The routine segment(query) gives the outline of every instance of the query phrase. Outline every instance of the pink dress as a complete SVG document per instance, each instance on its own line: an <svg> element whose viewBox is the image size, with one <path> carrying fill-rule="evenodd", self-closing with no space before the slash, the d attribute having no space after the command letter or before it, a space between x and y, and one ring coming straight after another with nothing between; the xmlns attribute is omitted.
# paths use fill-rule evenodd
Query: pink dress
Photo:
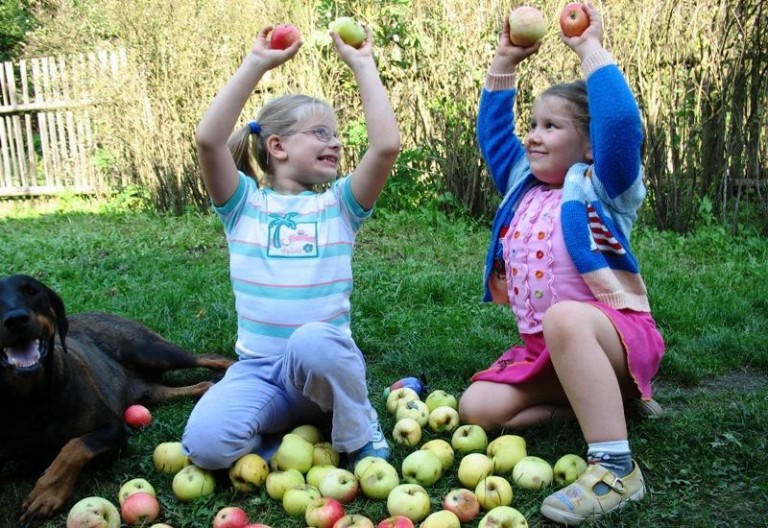
<svg viewBox="0 0 768 528"><path fill-rule="evenodd" d="M503 239L503 245L506 277L506 295L512 311L518 321L518 328L523 344L512 347L488 368L475 374L471 381L489 381L511 384L530 382L545 372L553 372L553 366L543 337L541 325L545 311L552 305L563 300L574 300L591 304L600 309L611 320L619 335L627 354L629 369L643 399L651 398L651 380L658 370L664 350L663 340L650 313L615 308L597 301L577 270L568 253L561 229L560 212L562 189L554 189L541 185L530 190L524 197Z"/></svg>

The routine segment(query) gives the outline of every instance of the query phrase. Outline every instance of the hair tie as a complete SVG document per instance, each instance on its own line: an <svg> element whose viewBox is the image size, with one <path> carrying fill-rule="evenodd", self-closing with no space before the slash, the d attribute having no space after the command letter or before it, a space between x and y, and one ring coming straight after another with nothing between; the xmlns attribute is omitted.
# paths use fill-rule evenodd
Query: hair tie
<svg viewBox="0 0 768 528"><path fill-rule="evenodd" d="M250 133L253 134L257 135L261 132L261 128L260 124L256 121L251 121L253 122L249 122L248 127L249 125Z"/></svg>

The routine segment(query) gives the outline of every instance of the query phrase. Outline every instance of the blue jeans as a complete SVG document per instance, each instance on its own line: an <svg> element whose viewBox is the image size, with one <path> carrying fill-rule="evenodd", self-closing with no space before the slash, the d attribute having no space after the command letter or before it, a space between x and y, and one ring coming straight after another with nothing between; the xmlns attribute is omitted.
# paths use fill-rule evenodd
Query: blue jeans
<svg viewBox="0 0 768 528"><path fill-rule="evenodd" d="M184 450L196 466L211 470L228 468L243 455L253 452L261 446L263 434L279 433L301 424L331 422L331 442L336 451L343 453L357 450L370 441L373 433L371 422L377 415L368 398L365 360L353 339L331 324L323 323L309 323L297 329L289 339L283 355L240 360L230 367L223 378L206 392L193 409L182 437Z"/></svg>

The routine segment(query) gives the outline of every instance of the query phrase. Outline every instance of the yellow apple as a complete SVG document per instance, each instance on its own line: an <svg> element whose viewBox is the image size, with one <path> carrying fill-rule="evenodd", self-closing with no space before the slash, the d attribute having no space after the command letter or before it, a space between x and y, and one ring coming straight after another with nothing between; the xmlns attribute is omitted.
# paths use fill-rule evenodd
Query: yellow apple
<svg viewBox="0 0 768 528"><path fill-rule="evenodd" d="M458 403L456 397L449 393L443 390L434 390L426 397L425 402L431 412L438 407L445 406L449 406L458 411Z"/></svg>
<svg viewBox="0 0 768 528"><path fill-rule="evenodd" d="M453 449L450 444L446 440L438 438L428 441L421 446L421 449L429 450L435 453L440 460L444 471L450 468L453 464L455 456Z"/></svg>
<svg viewBox="0 0 768 528"><path fill-rule="evenodd" d="M461 523L455 513L449 510L441 510L430 514L420 525L420 528L460 528Z"/></svg>
<svg viewBox="0 0 768 528"><path fill-rule="evenodd" d="M493 474L493 461L486 455L482 453L469 453L461 459L457 473L457 477L463 486L470 489L474 489L480 481L488 476Z"/></svg>
<svg viewBox="0 0 768 528"><path fill-rule="evenodd" d="M504 477L491 475L480 481L475 488L475 495L480 505L483 510L490 510L498 506L509 506L513 498L513 491L510 483Z"/></svg>
<svg viewBox="0 0 768 528"><path fill-rule="evenodd" d="M279 470L298 469L303 475L309 470L312 465L314 453L314 446L303 437L297 434L289 433L284 435L276 452L273 457L276 466Z"/></svg>
<svg viewBox="0 0 768 528"><path fill-rule="evenodd" d="M451 444L454 451L463 454L475 452L485 452L488 444L487 434L481 426L472 424L460 425L452 434Z"/></svg>
<svg viewBox="0 0 768 528"><path fill-rule="evenodd" d="M513 470L512 477L515 485L522 489L531 490L537 490L550 485L553 480L553 470L549 463L540 457L532 456L526 456L517 462Z"/></svg>
<svg viewBox="0 0 768 528"><path fill-rule="evenodd" d="M414 389L407 387L402 387L397 389L392 390L387 397L386 404L386 409L390 414L394 415L400 402L400 401L421 400L418 394Z"/></svg>
<svg viewBox="0 0 768 528"><path fill-rule="evenodd" d="M231 467L228 472L229 477L233 486L240 491L247 493L252 493L265 484L269 471L266 461L259 455L252 453L240 457Z"/></svg>

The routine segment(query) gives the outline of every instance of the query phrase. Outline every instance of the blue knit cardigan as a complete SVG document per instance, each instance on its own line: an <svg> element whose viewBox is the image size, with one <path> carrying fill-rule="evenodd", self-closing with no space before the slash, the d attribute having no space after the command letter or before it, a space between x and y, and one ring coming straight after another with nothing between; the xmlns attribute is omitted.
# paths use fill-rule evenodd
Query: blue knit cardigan
<svg viewBox="0 0 768 528"><path fill-rule="evenodd" d="M564 181L561 220L566 246L575 265L596 299L618 309L626 308L650 313L647 291L629 244L631 229L646 193L643 182L640 149L643 137L639 110L625 78L615 64L606 64L587 77L587 88L590 116L590 135L594 160L592 165L578 163L571 167ZM515 88L492 91L483 88L478 113L478 138L481 151L497 188L503 198L494 218L491 241L485 264L485 301L490 301L489 279L495 261L502 257L501 235L503 227L508 226L523 195L534 186L541 184L531 172L522 143L514 132L514 112Z"/></svg>

